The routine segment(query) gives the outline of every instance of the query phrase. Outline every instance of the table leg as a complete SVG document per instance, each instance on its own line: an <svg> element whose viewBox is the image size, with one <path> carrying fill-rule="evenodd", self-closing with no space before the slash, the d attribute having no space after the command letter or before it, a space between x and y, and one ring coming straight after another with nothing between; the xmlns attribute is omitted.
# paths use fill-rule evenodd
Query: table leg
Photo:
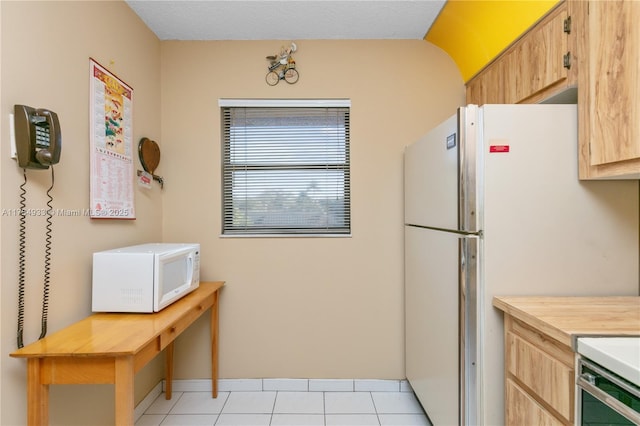
<svg viewBox="0 0 640 426"><path fill-rule="evenodd" d="M123 356L115 358L115 424L125 426L134 426L134 421L134 356Z"/></svg>
<svg viewBox="0 0 640 426"><path fill-rule="evenodd" d="M212 397L217 399L218 393L218 339L219 335L218 316L218 307L219 291L215 291L213 302L211 309L210 315L211 327L210 325L211 333L211 349L212 383Z"/></svg>
<svg viewBox="0 0 640 426"><path fill-rule="evenodd" d="M166 361L165 366L165 399L169 401L172 397L172 387L173 371L174 349L174 343L173 341L167 345L166 350L165 357Z"/></svg>
<svg viewBox="0 0 640 426"><path fill-rule="evenodd" d="M49 412L48 408L49 400L49 385L43 384L41 380L41 358L29 358L27 362L27 423L31 426L43 426L49 424Z"/></svg>

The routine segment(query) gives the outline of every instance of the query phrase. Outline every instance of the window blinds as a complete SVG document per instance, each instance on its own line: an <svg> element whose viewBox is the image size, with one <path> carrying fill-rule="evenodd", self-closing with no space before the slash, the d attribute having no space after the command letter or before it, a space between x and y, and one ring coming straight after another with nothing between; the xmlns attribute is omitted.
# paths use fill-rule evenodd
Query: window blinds
<svg viewBox="0 0 640 426"><path fill-rule="evenodd" d="M349 144L349 107L301 106L260 106L256 107L238 106L223 106L221 110L223 134L223 235L265 234L350 234L350 167Z"/></svg>

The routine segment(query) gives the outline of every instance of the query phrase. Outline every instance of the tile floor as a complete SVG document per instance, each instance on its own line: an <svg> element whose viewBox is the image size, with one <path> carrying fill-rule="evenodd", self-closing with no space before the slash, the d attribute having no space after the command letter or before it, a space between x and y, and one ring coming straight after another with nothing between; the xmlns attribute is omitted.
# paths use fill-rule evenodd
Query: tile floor
<svg viewBox="0 0 640 426"><path fill-rule="evenodd" d="M213 399L209 391L192 391L174 392L171 400L167 401L163 392L153 401L136 423L137 426L166 425L177 425L181 426L196 425L220 426L225 425L252 426L277 426L281 425L304 426L396 425L394 426L430 425L420 405L412 392L382 391L266 391L229 391L219 392L217 399Z"/></svg>

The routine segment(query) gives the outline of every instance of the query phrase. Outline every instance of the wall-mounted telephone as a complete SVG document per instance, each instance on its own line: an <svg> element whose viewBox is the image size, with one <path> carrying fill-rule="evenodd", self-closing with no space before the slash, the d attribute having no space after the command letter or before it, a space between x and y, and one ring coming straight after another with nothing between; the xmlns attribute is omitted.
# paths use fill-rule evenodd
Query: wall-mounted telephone
<svg viewBox="0 0 640 426"><path fill-rule="evenodd" d="M53 199L51 194L54 184L54 170L53 165L59 162L61 151L61 133L58 115L48 109L37 109L23 105L15 105L12 133L18 165L23 169L24 182L20 186L20 204L19 249L18 304L18 318L17 341L18 348L23 347L23 339L25 304L26 238L26 221L29 211L26 207L26 194L27 176L26 169L51 169L51 185L46 192L48 199L46 213L45 252L41 329L40 340L47 334L47 326L51 257L51 237L52 233Z"/></svg>
<svg viewBox="0 0 640 426"><path fill-rule="evenodd" d="M47 169L51 165L59 162L61 150L61 135L60 126L57 114L45 109L37 109L23 105L14 105L14 125L16 149L18 164L21 168L38 169Z"/></svg>

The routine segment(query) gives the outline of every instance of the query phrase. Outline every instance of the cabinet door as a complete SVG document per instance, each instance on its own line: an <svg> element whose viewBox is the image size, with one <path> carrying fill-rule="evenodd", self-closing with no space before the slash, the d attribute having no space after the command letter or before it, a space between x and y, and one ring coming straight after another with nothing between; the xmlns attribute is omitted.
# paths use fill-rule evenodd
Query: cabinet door
<svg viewBox="0 0 640 426"><path fill-rule="evenodd" d="M555 358L539 347L533 341L528 341L514 333L506 332L506 370L509 375L529 388L537 397L569 422L573 421L574 407L573 403L574 387L574 369ZM550 342L541 340L541 344L548 346Z"/></svg>
<svg viewBox="0 0 640 426"><path fill-rule="evenodd" d="M566 5L563 4L521 39L514 52L515 57L513 61L515 67L511 72L515 73L516 87L516 99L521 102L543 90L559 85L566 81L569 75L568 70L564 65L564 56L568 51L568 39L563 27L567 16Z"/></svg>
<svg viewBox="0 0 640 426"><path fill-rule="evenodd" d="M501 59L485 69L472 80L467 86L467 103L479 105L488 104L500 104L505 103L504 92L504 83L505 71L504 69L505 61Z"/></svg>
<svg viewBox="0 0 640 426"><path fill-rule="evenodd" d="M545 410L531 397L517 385L514 381L507 379L505 389L505 398L507 402L506 411L506 425L509 426L535 425L540 426L563 426L563 423L559 421Z"/></svg>
<svg viewBox="0 0 640 426"><path fill-rule="evenodd" d="M508 315L505 316L505 416L509 425L557 424L574 425L574 408L575 382L574 369L575 355L570 348Z"/></svg>
<svg viewBox="0 0 640 426"><path fill-rule="evenodd" d="M587 5L577 1L571 6L579 10L582 20L579 44L581 52L578 89L581 150L581 177L640 177L640 31L640 1L590 1Z"/></svg>
<svg viewBox="0 0 640 426"><path fill-rule="evenodd" d="M467 102L481 105L487 103L535 103L554 95L575 84L577 78L574 70L565 68L564 63L564 55L568 54L573 41L569 33L565 33L565 21L568 16L566 1L561 3L536 24L472 79L467 84Z"/></svg>

